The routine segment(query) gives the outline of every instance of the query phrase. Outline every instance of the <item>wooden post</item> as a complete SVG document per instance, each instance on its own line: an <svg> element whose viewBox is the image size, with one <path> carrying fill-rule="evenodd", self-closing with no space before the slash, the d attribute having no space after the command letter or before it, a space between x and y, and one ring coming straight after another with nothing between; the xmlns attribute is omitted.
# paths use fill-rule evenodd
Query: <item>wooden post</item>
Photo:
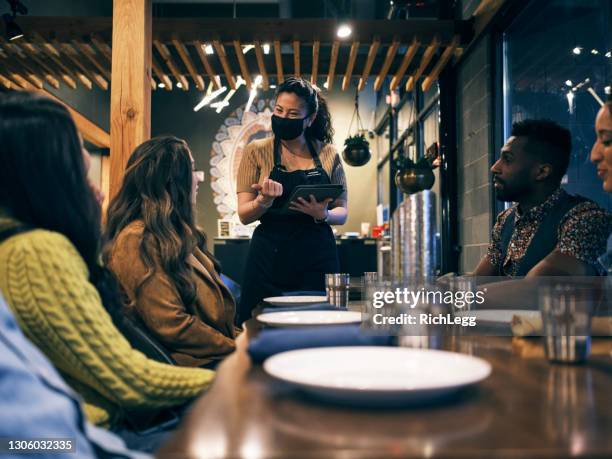
<svg viewBox="0 0 612 459"><path fill-rule="evenodd" d="M150 138L151 78L152 30L152 11L151 0L113 0L113 7L111 88L110 135L111 139L109 196L111 200L119 190L122 182L125 166L130 155L135 148L144 141Z"/></svg>

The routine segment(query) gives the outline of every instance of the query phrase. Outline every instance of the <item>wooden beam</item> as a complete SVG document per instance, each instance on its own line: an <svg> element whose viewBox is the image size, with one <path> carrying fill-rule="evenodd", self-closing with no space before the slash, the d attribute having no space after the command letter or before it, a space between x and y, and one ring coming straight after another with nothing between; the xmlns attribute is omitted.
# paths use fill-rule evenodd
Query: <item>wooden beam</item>
<svg viewBox="0 0 612 459"><path fill-rule="evenodd" d="M158 63L155 57L152 55L151 63L153 71L164 85L164 89L171 92L173 85L172 80L168 76L161 68Z"/></svg>
<svg viewBox="0 0 612 459"><path fill-rule="evenodd" d="M182 88L180 88L186 92L189 88L189 84L186 78L180 73L173 60L169 50L166 45L157 40L152 41L166 65L170 70L173 75L177 81L181 83Z"/></svg>
<svg viewBox="0 0 612 459"><path fill-rule="evenodd" d="M275 39L273 43L274 47L275 58L277 73L277 85L280 85L284 80L283 70L282 63L282 58L280 41Z"/></svg>
<svg viewBox="0 0 612 459"><path fill-rule="evenodd" d="M2 48L6 54L5 59L12 57L12 63L14 66L15 71L20 70L20 74L31 83L35 87L42 89L44 84L43 79L38 76L36 71L31 68L25 60L16 50L11 47L9 43L3 42L2 44Z"/></svg>
<svg viewBox="0 0 612 459"><path fill-rule="evenodd" d="M152 25L152 0L113 0L113 17L112 42L117 44L112 51L111 112L111 154L109 200L113 198L120 189L127 160L137 146L150 138L151 108L151 85ZM118 44L130 44L124 47Z"/></svg>
<svg viewBox="0 0 612 459"><path fill-rule="evenodd" d="M62 44L56 43L55 44L56 47L63 50L65 55L87 78L94 81L101 89L106 90L108 89L108 83L101 74L92 72L82 64L80 60L74 55L79 53L73 48L71 44L67 43Z"/></svg>
<svg viewBox="0 0 612 459"><path fill-rule="evenodd" d="M112 51L110 46L101 39L92 33L90 37L92 42L100 53L108 60L109 64L112 62Z"/></svg>
<svg viewBox="0 0 612 459"><path fill-rule="evenodd" d="M202 42L195 40L194 44L196 51L207 74L213 83L216 89L220 89L221 87L215 72L212 67L205 53L204 49L204 45Z"/></svg>
<svg viewBox="0 0 612 459"><path fill-rule="evenodd" d="M266 70L260 41L254 41L254 48L258 65L259 71L262 76L262 87L265 91L269 89L269 82L268 75Z"/></svg>
<svg viewBox="0 0 612 459"><path fill-rule="evenodd" d="M34 44L30 43L22 43L25 49L29 51L31 56L37 60L41 66L43 66L55 76L59 74L60 77L70 88L75 89L77 88L76 82L71 75L61 71L62 69L58 72L54 70L49 66L44 63L41 56L45 52L36 48Z"/></svg>
<svg viewBox="0 0 612 459"><path fill-rule="evenodd" d="M419 46L419 42L415 37L412 43L407 50L398 69L395 74L390 84L390 90L393 91L398 87L400 82L414 58L418 50Z"/></svg>
<svg viewBox="0 0 612 459"><path fill-rule="evenodd" d="M424 80L422 84L422 91L424 92L428 90L433 82L435 82L444 68L447 64L454 53L459 43L459 36L453 41L450 46L446 47L442 55L431 72Z"/></svg>
<svg viewBox="0 0 612 459"><path fill-rule="evenodd" d="M7 89L21 90L22 88L14 82L9 79L9 78L2 74L0 74L0 84L1 84Z"/></svg>
<svg viewBox="0 0 612 459"><path fill-rule="evenodd" d="M338 41L334 41L332 45L330 61L327 78L327 90L332 90L335 73L335 69L337 61L340 43Z"/></svg>
<svg viewBox="0 0 612 459"><path fill-rule="evenodd" d="M110 190L110 180L111 158L107 155L103 155L101 158L101 181L100 188L104 195L104 201L102 204L102 215L106 217L106 210L109 202Z"/></svg>
<svg viewBox="0 0 612 459"><path fill-rule="evenodd" d="M371 69L375 59L378 49L380 45L380 41L377 37L371 44L369 50L365 65L358 85L358 90L361 91L364 89L370 74Z"/></svg>
<svg viewBox="0 0 612 459"><path fill-rule="evenodd" d="M425 51L421 59L421 62L419 67L413 75L408 78L405 89L411 92L416 85L420 77L427 67L431 61L440 44L439 40L435 36L432 41Z"/></svg>
<svg viewBox="0 0 612 459"><path fill-rule="evenodd" d="M396 54L399 47L399 40L394 40L389 47L384 61L378 75L375 80L374 86L374 90L377 91L381 88L385 78Z"/></svg>
<svg viewBox="0 0 612 459"><path fill-rule="evenodd" d="M498 12L500 11L504 4L509 2L509 0L481 0L480 4L473 13L474 21L474 33L475 37L479 36L493 19Z"/></svg>
<svg viewBox="0 0 612 459"><path fill-rule="evenodd" d="M229 65L223 44L217 40L213 40L212 42L218 57L220 61L228 82L230 89L234 90L236 89L236 85L231 67Z"/></svg>
<svg viewBox="0 0 612 459"><path fill-rule="evenodd" d="M43 70L45 78L54 88L59 89L60 85L59 79L63 77L60 75L39 57L38 53L35 49L33 45L29 43L20 43L25 53Z"/></svg>
<svg viewBox="0 0 612 459"><path fill-rule="evenodd" d="M92 82L85 77L77 76L74 72L65 65L60 58L59 52L49 43L45 42L43 38L35 34L36 42L41 49L62 72L64 80L70 86L76 89L76 80L80 80L83 85L89 89L92 89ZM68 78L64 78L65 75Z"/></svg>
<svg viewBox="0 0 612 459"><path fill-rule="evenodd" d="M185 46L177 39L173 39L172 43L176 49L180 57L197 87L199 90L204 91L205 87L204 81L201 75L198 74Z"/></svg>
<svg viewBox="0 0 612 459"><path fill-rule="evenodd" d="M359 42L354 41L351 46L349 57L346 70L343 79L342 86L342 90L344 91L349 88L353 70L357 55L359 47Z"/></svg>
<svg viewBox="0 0 612 459"><path fill-rule="evenodd" d="M94 66L100 73L102 76L108 80L110 80L111 76L110 70L102 64L101 60L96 56L93 47L89 44L81 42L82 41L73 40L72 43L76 48L80 50L82 54L86 56L87 58Z"/></svg>
<svg viewBox="0 0 612 459"><path fill-rule="evenodd" d="M239 64L241 70L242 78L244 79L246 87L250 90L252 87L252 83L250 74L242 48L242 43L238 40L234 40L233 43L234 48Z"/></svg>
<svg viewBox="0 0 612 459"><path fill-rule="evenodd" d="M37 92L60 103L66 107L70 113L74 121L77 128L85 140L98 147L103 148L110 148L110 135L96 124L87 118L78 111L57 97L45 90L39 90Z"/></svg>
<svg viewBox="0 0 612 459"><path fill-rule="evenodd" d="M300 41L298 40L294 40L293 43L293 49L294 71L294 75L299 78L301 74L300 69Z"/></svg>
<svg viewBox="0 0 612 459"><path fill-rule="evenodd" d="M316 39L313 43L312 56L312 67L311 80L311 84L316 85L318 76L318 68L320 48L320 41Z"/></svg>

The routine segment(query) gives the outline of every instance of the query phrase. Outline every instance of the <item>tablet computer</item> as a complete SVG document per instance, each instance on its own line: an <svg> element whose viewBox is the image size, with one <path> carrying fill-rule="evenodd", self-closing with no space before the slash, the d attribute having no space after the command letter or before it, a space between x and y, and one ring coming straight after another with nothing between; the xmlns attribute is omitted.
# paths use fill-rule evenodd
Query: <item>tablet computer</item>
<svg viewBox="0 0 612 459"><path fill-rule="evenodd" d="M329 198L334 200L340 196L343 192L343 185L337 184L326 184L322 185L300 185L295 188L285 205L283 206L283 210L289 210L290 202L296 201L300 197L306 200L310 200L310 195L314 196L315 200L319 202Z"/></svg>

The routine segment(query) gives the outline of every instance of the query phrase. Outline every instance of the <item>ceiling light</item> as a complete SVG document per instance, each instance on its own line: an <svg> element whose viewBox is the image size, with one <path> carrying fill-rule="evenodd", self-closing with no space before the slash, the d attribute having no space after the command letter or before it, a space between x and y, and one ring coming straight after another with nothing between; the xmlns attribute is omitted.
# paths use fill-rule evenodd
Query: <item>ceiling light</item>
<svg viewBox="0 0 612 459"><path fill-rule="evenodd" d="M246 45L242 47L243 54L247 54L250 50L254 48L254 45L250 44L248 45Z"/></svg>
<svg viewBox="0 0 612 459"><path fill-rule="evenodd" d="M204 44L206 45L203 45L204 50L207 55L211 55L214 54L214 50L212 46L213 45L208 44Z"/></svg>
<svg viewBox="0 0 612 459"><path fill-rule="evenodd" d="M165 89L165 84L162 82L161 81L158 85L158 87L163 89L164 87Z"/></svg>
<svg viewBox="0 0 612 459"><path fill-rule="evenodd" d="M196 112L211 102L227 89L224 85L223 87L211 92L211 93L206 95L194 108Z"/></svg>
<svg viewBox="0 0 612 459"><path fill-rule="evenodd" d="M596 49L592 49L591 52L591 54L596 55L600 54L598 53L600 52Z"/></svg>
<svg viewBox="0 0 612 459"><path fill-rule="evenodd" d="M608 51L605 55L605 57L610 58L612 57L612 51Z"/></svg>
<svg viewBox="0 0 612 459"><path fill-rule="evenodd" d="M327 80L325 83L324 81L323 87L326 89L328 89L328 85Z"/></svg>
<svg viewBox="0 0 612 459"><path fill-rule="evenodd" d="M347 24L340 24L337 30L337 36L340 38L346 38L350 36L352 32L352 31L351 27Z"/></svg>
<svg viewBox="0 0 612 459"><path fill-rule="evenodd" d="M269 85L270 89L276 89L277 86L272 84L273 85Z"/></svg>
<svg viewBox="0 0 612 459"><path fill-rule="evenodd" d="M577 46L572 50L573 54L578 55L580 55L582 51L582 48L578 46Z"/></svg>
<svg viewBox="0 0 612 459"><path fill-rule="evenodd" d="M264 44L263 45L263 51L266 55L270 53L270 44L266 43Z"/></svg>
<svg viewBox="0 0 612 459"><path fill-rule="evenodd" d="M9 14L4 14L3 17L5 24L6 38L10 41L14 41L24 36L23 32L15 21L14 17Z"/></svg>
<svg viewBox="0 0 612 459"><path fill-rule="evenodd" d="M182 88L183 86L181 82L177 82L176 86L179 88Z"/></svg>
<svg viewBox="0 0 612 459"><path fill-rule="evenodd" d="M573 82L570 80L566 80L565 85L571 87L573 86Z"/></svg>
<svg viewBox="0 0 612 459"><path fill-rule="evenodd" d="M257 86L261 84L263 80L263 79L262 75L257 75L255 79L255 86Z"/></svg>

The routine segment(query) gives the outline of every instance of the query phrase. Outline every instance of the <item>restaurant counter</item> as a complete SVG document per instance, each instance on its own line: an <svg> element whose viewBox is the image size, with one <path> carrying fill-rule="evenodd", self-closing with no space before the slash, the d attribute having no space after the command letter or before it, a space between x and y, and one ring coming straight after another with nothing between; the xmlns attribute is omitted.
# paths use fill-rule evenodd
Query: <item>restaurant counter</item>
<svg viewBox="0 0 612 459"><path fill-rule="evenodd" d="M247 323L246 332L239 336L237 351L219 366L217 379L210 390L193 404L181 427L159 453L162 458L286 458L309 457L334 458L450 457L471 458L517 458L612 457L612 339L595 339L591 356L586 364L573 366L548 363L540 340L503 337L447 337L442 348L480 357L492 364L492 374L479 384L433 405L392 409L364 409L328 404L309 398L298 391L273 379L264 372L261 366L252 364L247 351L248 341L258 334L259 323L252 319Z"/></svg>
<svg viewBox="0 0 612 459"><path fill-rule="evenodd" d="M340 264L340 268L341 272L348 273L353 277L361 277L364 272L371 272L377 270L376 251L376 239L372 238L349 238L345 239L336 239ZM242 284L243 274L250 242L250 238L214 238L214 255L219 261L225 274L240 284Z"/></svg>

